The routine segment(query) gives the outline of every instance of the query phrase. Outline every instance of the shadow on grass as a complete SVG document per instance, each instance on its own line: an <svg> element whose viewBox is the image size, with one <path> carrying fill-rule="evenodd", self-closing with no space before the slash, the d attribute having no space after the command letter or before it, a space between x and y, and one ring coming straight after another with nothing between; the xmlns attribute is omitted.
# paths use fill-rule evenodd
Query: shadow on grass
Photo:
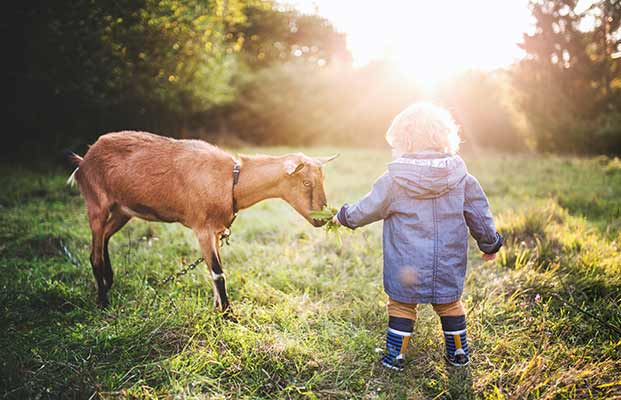
<svg viewBox="0 0 621 400"><path fill-rule="evenodd" d="M114 389L123 385L130 386L138 380L155 385L165 379L165 373L156 365L161 361L180 351L187 339L178 335L180 322L173 311L164 303L160 304L147 302L135 304L135 309L125 304L121 304L110 310L100 310L93 304L92 285L76 285L72 287L51 278L40 276L38 280L30 285L23 284L24 279L18 279L15 285L5 284L0 299L3 310L0 332L0 345L3 349L0 376L0 398L88 398L94 393L104 389Z"/></svg>

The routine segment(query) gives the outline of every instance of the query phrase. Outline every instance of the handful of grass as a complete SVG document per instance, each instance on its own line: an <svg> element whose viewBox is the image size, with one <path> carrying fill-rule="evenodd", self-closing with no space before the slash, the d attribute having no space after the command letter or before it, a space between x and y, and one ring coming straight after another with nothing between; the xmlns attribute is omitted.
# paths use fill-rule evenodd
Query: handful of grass
<svg viewBox="0 0 621 400"><path fill-rule="evenodd" d="M338 246L341 247L342 245L342 241L339 229L341 225L337 224L332 221L333 217L338 213L338 209L333 207L325 206L321 209L323 210L313 211L310 214L311 218L325 223L324 228L327 235L331 232L335 234L336 241Z"/></svg>

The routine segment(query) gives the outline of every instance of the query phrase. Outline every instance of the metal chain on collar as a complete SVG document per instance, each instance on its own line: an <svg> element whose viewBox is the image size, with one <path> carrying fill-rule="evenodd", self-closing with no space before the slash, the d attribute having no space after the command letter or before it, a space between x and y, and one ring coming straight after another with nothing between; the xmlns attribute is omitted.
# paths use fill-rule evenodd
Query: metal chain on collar
<svg viewBox="0 0 621 400"><path fill-rule="evenodd" d="M163 286L171 282L193 270L204 261L203 257L197 259L183 268L176 272L172 273L168 276L162 280L160 282L159 286ZM76 266L81 266L80 262L76 259L65 244L61 240L59 243L59 249L69 262ZM224 244L229 245L230 230L228 228L221 236L221 247L223 243Z"/></svg>
<svg viewBox="0 0 621 400"><path fill-rule="evenodd" d="M172 281L175 280L181 276L185 275L192 270L193 270L200 264L205 260L202 256L190 264L178 271L171 274L160 282L160 286L163 286ZM231 233L230 229L226 229L220 236L220 247L224 244L229 245L229 238Z"/></svg>
<svg viewBox="0 0 621 400"><path fill-rule="evenodd" d="M201 257L196 260L192 263L188 265L180 270L176 272L171 274L160 282L160 286L162 286L172 281L177 279L179 277L185 275L190 271L195 269L198 265L204 261L204 258Z"/></svg>
<svg viewBox="0 0 621 400"><path fill-rule="evenodd" d="M81 265L79 260L75 258L63 241L64 240L60 240L58 244L60 252L65 256L70 263L77 267L80 267Z"/></svg>

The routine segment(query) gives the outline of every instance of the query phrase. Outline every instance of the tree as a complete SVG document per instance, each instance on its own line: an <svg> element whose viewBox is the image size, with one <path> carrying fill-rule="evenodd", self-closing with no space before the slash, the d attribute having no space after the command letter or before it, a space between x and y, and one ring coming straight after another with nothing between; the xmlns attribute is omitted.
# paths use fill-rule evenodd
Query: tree
<svg viewBox="0 0 621 400"><path fill-rule="evenodd" d="M619 0L606 0L593 3L589 9L583 12L576 11L577 0L533 0L530 5L536 24L536 31L531 35L525 34L522 46L528 56L514 68L513 82L519 96L519 105L529 120L534 140L539 149L545 151L561 151L578 153L599 152L621 153L621 126L611 126L612 121L620 120L613 115L621 112L621 82L619 78L619 62L610 57L615 48L619 49L619 12L621 8Z"/></svg>
<svg viewBox="0 0 621 400"><path fill-rule="evenodd" d="M234 107L240 92L261 68L293 61L312 64L315 72L335 60L348 58L344 38L325 19L315 16L303 16L270 0L210 0L206 1L174 0L61 0L56 2L16 3L3 36L12 38L11 47L15 53L14 62L3 63L4 74L14 96L5 102L10 105L8 125L22 134L13 137L31 152L34 146L44 149L78 146L90 142L103 132L124 129L149 130L174 136L184 135L189 124L199 125L217 131ZM3 148L14 150L12 145Z"/></svg>

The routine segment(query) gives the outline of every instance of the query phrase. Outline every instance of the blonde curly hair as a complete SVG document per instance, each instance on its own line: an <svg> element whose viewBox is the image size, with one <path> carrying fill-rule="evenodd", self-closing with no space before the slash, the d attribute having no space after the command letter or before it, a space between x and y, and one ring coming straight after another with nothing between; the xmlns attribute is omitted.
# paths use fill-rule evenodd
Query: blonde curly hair
<svg viewBox="0 0 621 400"><path fill-rule="evenodd" d="M461 140L458 134L459 128L449 111L443 108L427 102L419 102L411 105L397 115L393 120L386 134L386 140L398 155L425 150L433 150L453 154L457 153Z"/></svg>

